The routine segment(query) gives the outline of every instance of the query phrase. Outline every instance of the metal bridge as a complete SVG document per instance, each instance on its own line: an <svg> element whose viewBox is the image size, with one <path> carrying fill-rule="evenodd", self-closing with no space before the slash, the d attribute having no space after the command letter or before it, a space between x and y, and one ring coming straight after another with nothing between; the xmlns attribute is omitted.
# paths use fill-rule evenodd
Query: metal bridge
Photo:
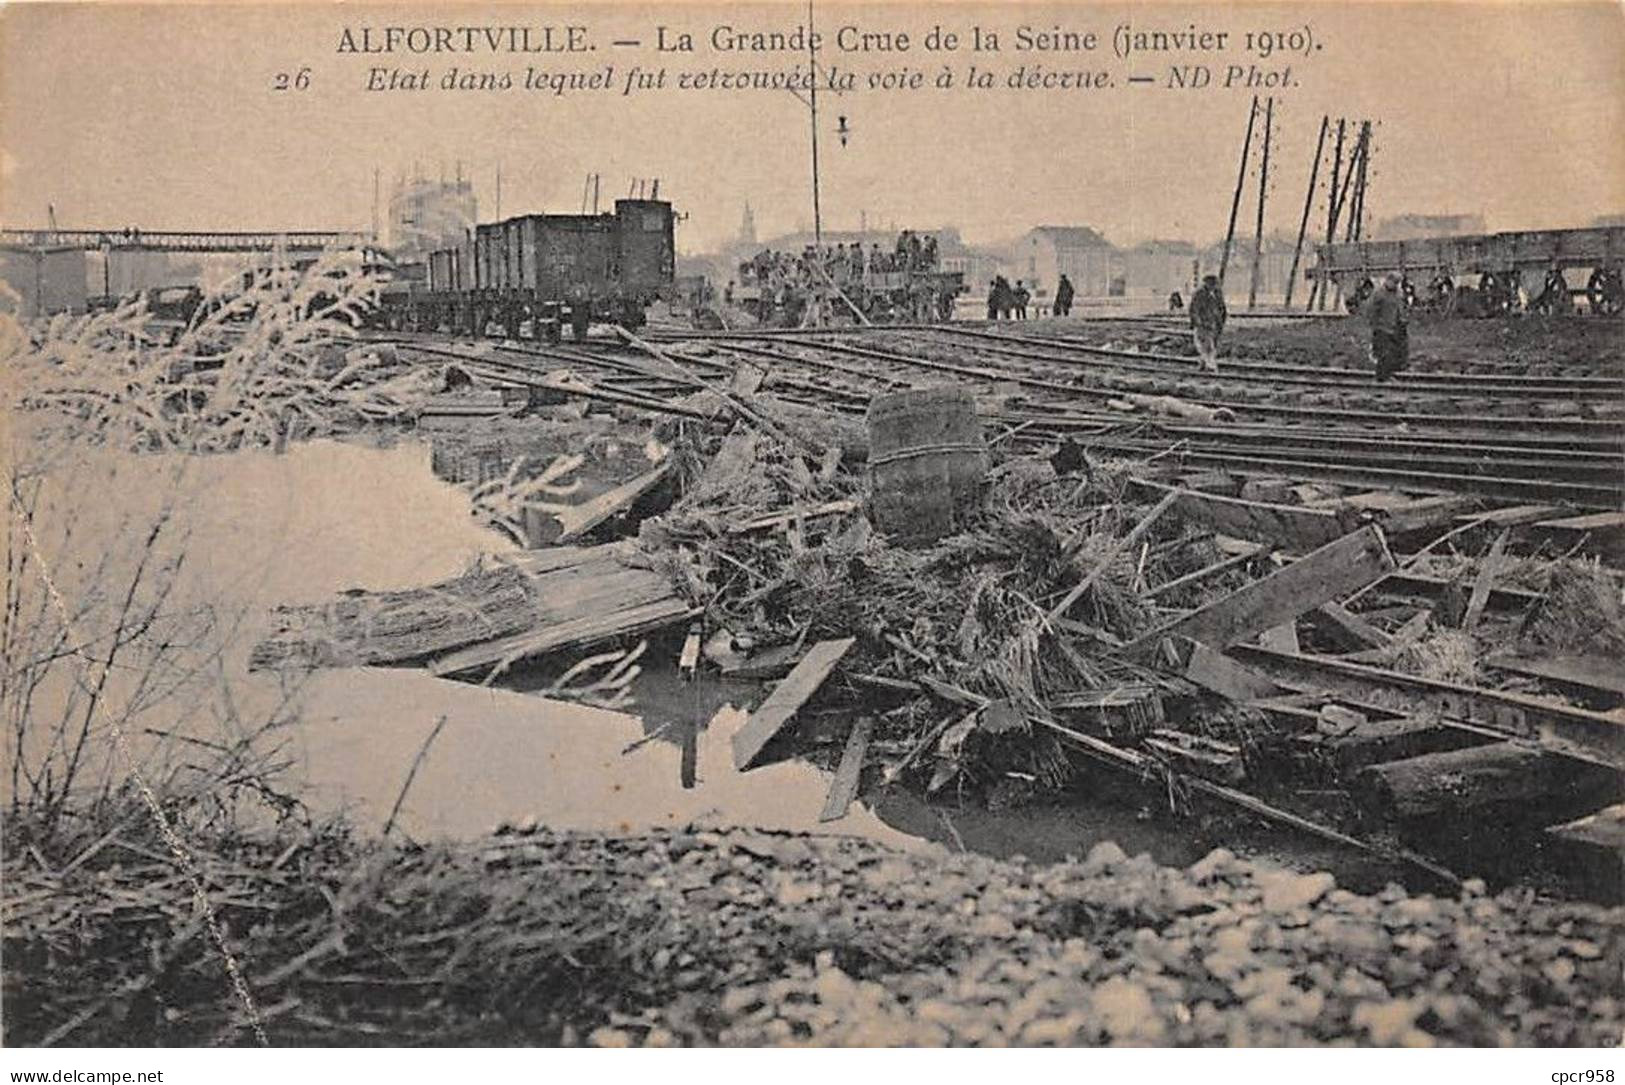
<svg viewBox="0 0 1625 1085"><path fill-rule="evenodd" d="M359 231L320 231L250 232L151 230L127 227L114 230L80 229L0 229L0 248L18 250L59 250L201 253L315 252L337 245L361 243L369 236Z"/></svg>

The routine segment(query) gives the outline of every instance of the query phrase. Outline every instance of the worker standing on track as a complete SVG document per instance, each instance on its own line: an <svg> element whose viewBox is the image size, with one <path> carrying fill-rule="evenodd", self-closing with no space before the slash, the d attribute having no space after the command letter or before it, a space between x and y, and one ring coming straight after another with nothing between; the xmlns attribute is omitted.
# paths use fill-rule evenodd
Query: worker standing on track
<svg viewBox="0 0 1625 1085"><path fill-rule="evenodd" d="M1366 313L1371 329L1371 352L1377 380L1382 381L1405 369L1408 363L1408 320L1404 298L1400 292L1400 275L1391 272L1385 278L1382 286L1373 293L1366 303Z"/></svg>
<svg viewBox="0 0 1625 1085"><path fill-rule="evenodd" d="M1189 311L1195 344L1204 370L1216 371L1218 367L1218 352L1220 340L1228 314L1222 289L1216 276L1207 274L1193 295L1189 307Z"/></svg>
<svg viewBox="0 0 1625 1085"><path fill-rule="evenodd" d="M1063 273L1060 277L1054 303L1053 315L1066 316L1070 314L1075 292L1073 285L1067 275Z"/></svg>

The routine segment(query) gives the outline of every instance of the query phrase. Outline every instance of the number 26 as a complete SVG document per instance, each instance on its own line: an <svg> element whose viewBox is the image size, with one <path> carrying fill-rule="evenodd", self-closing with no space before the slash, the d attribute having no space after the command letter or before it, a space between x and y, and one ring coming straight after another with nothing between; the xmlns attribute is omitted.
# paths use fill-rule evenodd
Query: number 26
<svg viewBox="0 0 1625 1085"><path fill-rule="evenodd" d="M291 75L286 72L275 73L273 81L273 90L277 91L300 90L308 89L311 82L311 69L307 67L301 67L296 74Z"/></svg>

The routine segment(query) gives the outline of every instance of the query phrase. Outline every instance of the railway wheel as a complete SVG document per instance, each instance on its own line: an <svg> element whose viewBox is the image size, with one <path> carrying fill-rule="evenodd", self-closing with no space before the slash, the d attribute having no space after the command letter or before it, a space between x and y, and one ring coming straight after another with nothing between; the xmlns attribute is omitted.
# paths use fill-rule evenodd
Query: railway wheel
<svg viewBox="0 0 1625 1085"><path fill-rule="evenodd" d="M576 342L581 343L587 341L591 320L590 310L585 304L572 307L570 314L572 337Z"/></svg>
<svg viewBox="0 0 1625 1085"><path fill-rule="evenodd" d="M1592 313L1602 315L1616 315L1625 309L1625 277L1620 270L1598 268L1592 272L1587 285L1587 296Z"/></svg>
<svg viewBox="0 0 1625 1085"><path fill-rule="evenodd" d="M952 320L955 308L955 295L945 292L938 296L937 310L940 322L948 323Z"/></svg>
<svg viewBox="0 0 1625 1085"><path fill-rule="evenodd" d="M560 321L556 318L546 318L541 320L540 324L548 344L558 344L562 337L562 330Z"/></svg>

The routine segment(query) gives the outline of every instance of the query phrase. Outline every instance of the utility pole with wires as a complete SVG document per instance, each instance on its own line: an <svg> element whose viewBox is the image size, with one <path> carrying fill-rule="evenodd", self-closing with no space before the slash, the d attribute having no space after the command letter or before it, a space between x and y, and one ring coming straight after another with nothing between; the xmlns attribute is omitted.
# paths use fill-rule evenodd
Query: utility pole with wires
<svg viewBox="0 0 1625 1085"><path fill-rule="evenodd" d="M817 98L818 70L815 46L813 0L807 0L807 35L809 66L809 103L811 131L811 174L815 249L821 251L822 247L818 139L818 121Z"/></svg>
<svg viewBox="0 0 1625 1085"><path fill-rule="evenodd" d="M1304 204L1291 267L1288 277L1284 303L1285 308L1290 309L1309 219L1312 210L1329 124L1329 116L1323 115Z"/></svg>
<svg viewBox="0 0 1625 1085"><path fill-rule="evenodd" d="M1253 261L1251 269L1248 299L1248 309L1255 308L1262 269L1265 211L1269 178L1271 136L1273 124L1273 96L1266 100L1265 123L1259 181L1259 189L1255 230Z"/></svg>
<svg viewBox="0 0 1625 1085"><path fill-rule="evenodd" d="M1237 177L1218 277L1221 289L1225 281L1235 232L1236 220L1246 177L1254 124L1258 111L1258 98L1254 96L1251 104Z"/></svg>

